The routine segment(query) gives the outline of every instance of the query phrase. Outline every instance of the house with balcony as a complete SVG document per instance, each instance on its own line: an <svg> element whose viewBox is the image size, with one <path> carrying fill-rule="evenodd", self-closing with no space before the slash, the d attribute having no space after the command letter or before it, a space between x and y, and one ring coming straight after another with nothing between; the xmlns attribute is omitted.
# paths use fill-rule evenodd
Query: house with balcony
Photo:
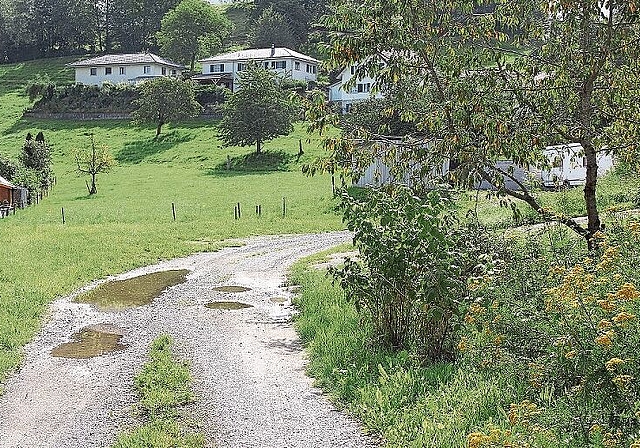
<svg viewBox="0 0 640 448"><path fill-rule="evenodd" d="M319 61L311 57L287 48L277 48L273 46L271 48L251 49L228 53L200 60L202 67L202 74L192 77L193 80L203 84L214 84L223 86L233 91L237 90L239 74L251 63L260 65L267 69L274 71L283 77L295 80L310 82L316 82Z"/></svg>
<svg viewBox="0 0 640 448"><path fill-rule="evenodd" d="M122 54L106 55L83 60L67 64L67 66L75 69L75 82L79 84L100 86L106 82L115 84L122 83L136 83L164 76L172 76L179 77L186 68L183 66L151 53L136 53L132 54Z"/></svg>
<svg viewBox="0 0 640 448"><path fill-rule="evenodd" d="M368 76L360 77L354 80L353 78L357 76L357 65L353 64L344 68L340 73L336 82L329 86L329 101L337 105L342 113L346 113L350 111L352 104L372 98L382 98L382 94L378 92L374 94L373 90L376 80Z"/></svg>

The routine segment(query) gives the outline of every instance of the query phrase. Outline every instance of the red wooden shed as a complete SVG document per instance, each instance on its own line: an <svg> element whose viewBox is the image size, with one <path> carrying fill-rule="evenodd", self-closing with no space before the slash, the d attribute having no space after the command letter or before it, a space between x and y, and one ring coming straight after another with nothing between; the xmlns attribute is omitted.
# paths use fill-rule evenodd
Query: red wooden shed
<svg viewBox="0 0 640 448"><path fill-rule="evenodd" d="M0 175L0 206L6 201L11 207L14 202L14 192L16 189L16 187Z"/></svg>

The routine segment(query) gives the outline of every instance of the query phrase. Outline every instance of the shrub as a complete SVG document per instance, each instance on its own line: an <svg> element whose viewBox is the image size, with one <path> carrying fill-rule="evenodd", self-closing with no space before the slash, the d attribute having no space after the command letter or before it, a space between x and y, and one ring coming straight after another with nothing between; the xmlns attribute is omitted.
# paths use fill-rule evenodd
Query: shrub
<svg viewBox="0 0 640 448"><path fill-rule="evenodd" d="M469 285L477 301L470 306L465 319L468 335L458 343L468 362L485 369L492 369L511 376L520 386L523 402L527 399L531 409L536 409L536 425L520 428L520 432L528 437L542 428L552 431L559 446L628 446L640 432L640 360L637 355L637 348L640 343L640 324L637 317L640 309L637 266L640 261L640 223L632 221L624 226L610 229L606 239L601 235L600 253L581 254L556 246L550 255L540 240L527 251L528 257L511 256L505 259L502 273L495 278ZM477 433L480 446L492 446L487 431ZM511 419L512 426L523 423L521 418ZM513 403L513 410L523 403Z"/></svg>
<svg viewBox="0 0 640 448"><path fill-rule="evenodd" d="M374 190L364 200L343 195L344 218L349 229L354 232L354 243L360 253L361 261L347 260L341 270L333 270L334 277L339 280L348 298L355 303L359 311L371 321L379 343L387 348L416 350L425 359L431 361L450 359L453 353L454 334L464 299L465 251L463 234L453 217L451 201L435 190L418 198L405 186L386 190L382 189Z"/></svg>

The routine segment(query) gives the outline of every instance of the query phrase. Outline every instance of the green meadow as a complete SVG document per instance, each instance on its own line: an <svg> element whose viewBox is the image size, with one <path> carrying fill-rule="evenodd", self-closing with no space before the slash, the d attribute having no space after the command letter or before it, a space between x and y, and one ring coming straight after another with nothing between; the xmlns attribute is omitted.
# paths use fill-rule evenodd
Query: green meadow
<svg viewBox="0 0 640 448"><path fill-rule="evenodd" d="M54 171L57 181L50 194L39 203L0 221L0 337L0 380L20 363L22 346L31 339L39 327L49 302L93 280L166 259L199 251L216 250L224 239L247 237L251 235L314 232L342 229L341 218L336 211L329 176L308 178L301 173L300 166L322 152L316 140L309 140L302 125L298 125L292 135L267 143L264 156L256 159L253 148L224 148L217 138L216 122L196 121L167 127L156 141L153 127L138 127L127 121L101 121L83 122L23 119L22 112L30 104L21 87L37 73L45 73L58 82L72 82L72 71L62 68L69 58L0 66L0 154L13 158L18 156L27 133L43 132L52 149ZM108 146L117 163L110 173L98 175L98 194L90 198L85 185L86 178L75 174L74 150L89 145L92 133L98 145ZM234 220L234 205L240 202L242 219ZM299 139L303 141L305 155L298 157ZM262 216L255 215L255 205L261 205ZM286 216L282 216L283 197L286 201ZM175 222L172 213L172 203L176 211Z"/></svg>

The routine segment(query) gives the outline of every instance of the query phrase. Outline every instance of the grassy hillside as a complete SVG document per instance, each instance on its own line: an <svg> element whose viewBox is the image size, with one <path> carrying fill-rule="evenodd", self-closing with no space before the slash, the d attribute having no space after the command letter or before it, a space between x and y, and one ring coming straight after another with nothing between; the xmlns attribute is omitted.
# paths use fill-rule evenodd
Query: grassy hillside
<svg viewBox="0 0 640 448"><path fill-rule="evenodd" d="M291 136L267 143L265 156L257 160L252 154L253 148L222 148L213 122L198 121L168 128L156 142L153 127L136 127L125 121L72 122L21 119L22 111L29 103L16 80L39 71L46 72L60 81L69 75L63 67L64 60L48 60L0 67L0 154L17 157L27 132L43 131L53 150L53 168L58 181L48 198L39 204L0 221L0 277L0 379L20 362L21 347L35 334L48 302L92 280L164 259L203 250L214 250L221 239L261 234L315 232L342 228L340 217L335 213L329 177L305 178L298 166L320 152L315 141L307 142L302 126L298 126ZM98 195L88 197L84 178L75 175L73 154L75 149L88 145L91 132L95 135L96 143L109 147L118 163L112 172L98 176ZM243 215L240 221L233 220L233 206L238 202L242 203ZM304 141L305 153L301 160L296 160L299 138ZM282 218L281 205L284 196L287 202L287 216ZM262 204L262 217L255 216L254 207ZM177 219L172 221L171 203L176 205ZM233 170L226 171L227 156L231 158ZM61 221L61 209L65 208L66 224Z"/></svg>

